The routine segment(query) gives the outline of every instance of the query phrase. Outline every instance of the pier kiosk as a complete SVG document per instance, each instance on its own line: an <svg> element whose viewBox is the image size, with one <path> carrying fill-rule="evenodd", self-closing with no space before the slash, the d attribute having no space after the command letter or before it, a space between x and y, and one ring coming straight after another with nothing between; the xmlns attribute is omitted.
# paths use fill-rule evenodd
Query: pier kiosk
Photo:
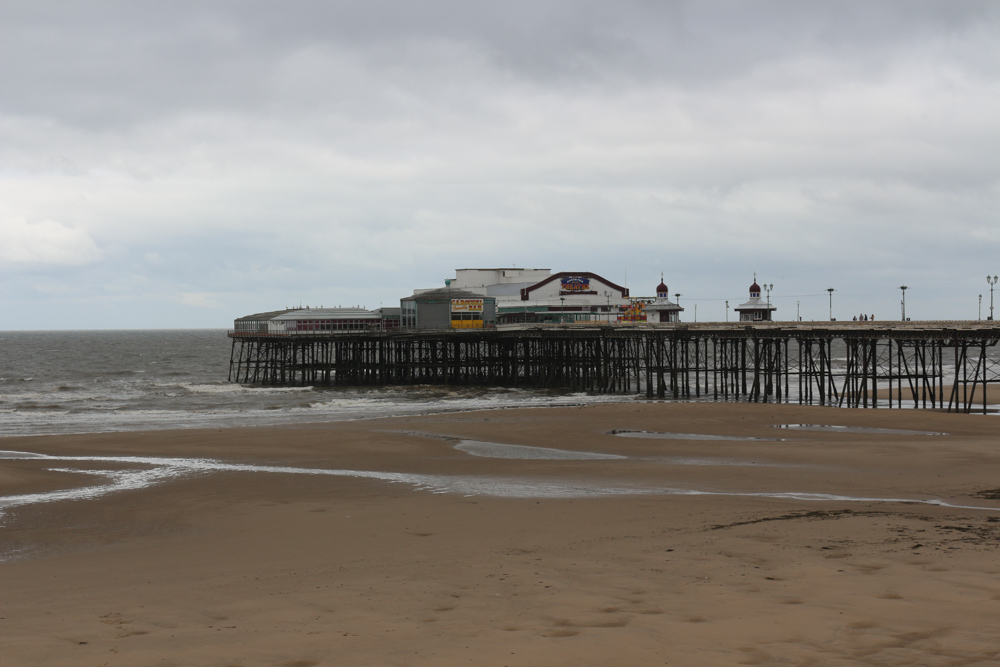
<svg viewBox="0 0 1000 667"><path fill-rule="evenodd" d="M749 289L749 300L735 308L736 312L739 313L739 320L743 322L768 322L772 321L772 314L777 308L762 300L760 296L761 288L755 279Z"/></svg>

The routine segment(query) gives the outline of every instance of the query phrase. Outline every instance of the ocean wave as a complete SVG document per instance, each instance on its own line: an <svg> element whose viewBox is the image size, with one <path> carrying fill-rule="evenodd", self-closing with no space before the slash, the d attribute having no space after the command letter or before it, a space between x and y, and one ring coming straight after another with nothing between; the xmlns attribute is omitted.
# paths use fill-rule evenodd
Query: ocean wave
<svg viewBox="0 0 1000 667"><path fill-rule="evenodd" d="M310 402L307 406L301 406L293 409L301 410L304 409L316 410L331 409L347 409L384 406L392 400L387 398L376 399L360 398L340 398L327 401Z"/></svg>
<svg viewBox="0 0 1000 667"><path fill-rule="evenodd" d="M138 396L146 394L152 385L147 381L133 380L129 381L117 380L106 381L96 380L85 383L57 382L39 384L19 390L16 388L0 393L0 396L25 399L36 399L40 397L49 397L55 400L73 400L81 398L99 399L104 398L119 398L123 396Z"/></svg>
<svg viewBox="0 0 1000 667"><path fill-rule="evenodd" d="M15 406L13 410L15 412L37 411L50 412L65 414L69 413L62 404L38 404L28 402L30 403L21 403Z"/></svg>
<svg viewBox="0 0 1000 667"><path fill-rule="evenodd" d="M278 394L309 392L314 390L313 386L297 387L250 387L233 383L219 384L201 384L177 383L173 385L157 385L161 386L176 386L193 393L212 394L236 394L249 392L258 395L269 394L267 393Z"/></svg>
<svg viewBox="0 0 1000 667"><path fill-rule="evenodd" d="M325 423L363 419L523 407L569 406L600 402L621 402L621 397L602 396L568 395L561 397L538 397L528 400L493 400L483 397L473 399L435 400L400 400L351 396L322 403L316 406L275 402L246 404L232 401L218 402L176 409L152 409L148 406L138 407L123 407L119 405L88 406L86 410L9 412L0 424L0 436L114 432L149 430L246 427L309 423Z"/></svg>
<svg viewBox="0 0 1000 667"><path fill-rule="evenodd" d="M549 396L536 393L520 392L514 394L506 393L463 396L459 393L446 396L429 396L412 395L405 397L398 396L362 397L355 396L334 398L327 401L315 401L306 406L288 408L295 412L318 411L362 410L366 409L394 411L405 411L409 413L424 411L463 411L511 407L570 406L584 403L621 402L624 397L607 395L597 396L580 393L557 396Z"/></svg>
<svg viewBox="0 0 1000 667"><path fill-rule="evenodd" d="M11 336L19 346L15 365L4 368L4 379L0 389L0 406L4 411L0 426L0 436L279 425L289 423L337 421L521 406L566 405L605 401L610 398L527 389L426 385L363 387L276 387L248 386L226 382L231 343L220 331L163 332L58 332L45 334L42 346L36 335Z"/></svg>

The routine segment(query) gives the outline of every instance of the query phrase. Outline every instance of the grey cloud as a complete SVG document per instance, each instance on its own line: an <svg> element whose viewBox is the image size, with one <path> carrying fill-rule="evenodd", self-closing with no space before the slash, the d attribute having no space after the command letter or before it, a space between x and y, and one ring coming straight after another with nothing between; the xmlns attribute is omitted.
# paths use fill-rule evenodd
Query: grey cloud
<svg viewBox="0 0 1000 667"><path fill-rule="evenodd" d="M226 295L186 299L189 305L225 304L215 314L219 321L300 298L313 302L388 303L418 286L436 285L458 265L532 264L549 268L593 270L615 279L666 276L683 293L708 299L740 298L754 269L804 285L784 293L817 292L824 313L827 286L836 282L839 300L895 304L897 276L947 313L952 295L917 267L933 266L953 277L994 261L1000 242L994 230L1000 178L1000 4L977 2L816 2L739 0L710 2L262 2L19 2L7 0L0 9L0 228L30 240L23 221L48 221L48 230L76 230L94 243L84 264L58 270L22 263L23 286L0 288L9 306L56 297L62 284L74 298L144 301L144 295Z"/></svg>
<svg viewBox="0 0 1000 667"><path fill-rule="evenodd" d="M9 2L4 5L0 38L0 76L6 88L4 107L8 113L47 116L97 129L183 112L214 109L267 111L272 106L280 107L288 88L277 78L304 53L327 54L332 61L351 60L370 80L333 79L303 79L317 101L358 94L339 86L358 83L365 88L402 79L424 91L449 85L448 59L481 59L481 70L466 74L542 86L623 88L644 81L651 84L700 88L752 75L754 70L802 58L835 60L856 74L871 76L911 49L923 49L932 41L986 40L996 32L1000 9L990 3L901 1L832 3L774 2L559 2L169 2ZM970 52L970 63L983 60Z"/></svg>

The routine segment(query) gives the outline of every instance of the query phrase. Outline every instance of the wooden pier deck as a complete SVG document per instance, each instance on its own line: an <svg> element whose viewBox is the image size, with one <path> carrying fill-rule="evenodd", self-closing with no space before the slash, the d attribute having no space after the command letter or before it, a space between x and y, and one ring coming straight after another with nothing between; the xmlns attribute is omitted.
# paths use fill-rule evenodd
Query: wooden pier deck
<svg viewBox="0 0 1000 667"><path fill-rule="evenodd" d="M514 325L482 330L410 331L331 334L298 333L272 334L233 332L229 380L246 384L290 386L341 386L441 384L553 388L605 393L629 393L664 398L793 402L850 407L921 407L966 412L988 410L987 387L1000 381L1000 358L997 354L1000 327L993 321L923 322L816 322L730 323Z"/></svg>

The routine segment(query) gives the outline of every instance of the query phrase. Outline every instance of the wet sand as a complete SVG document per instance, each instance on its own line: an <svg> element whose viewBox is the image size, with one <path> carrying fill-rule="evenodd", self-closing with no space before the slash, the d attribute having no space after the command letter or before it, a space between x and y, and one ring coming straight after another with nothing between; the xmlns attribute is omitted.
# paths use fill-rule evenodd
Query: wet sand
<svg viewBox="0 0 1000 667"><path fill-rule="evenodd" d="M9 507L0 522L0 665L413 665L1000 664L1000 423L995 416L763 405L636 403L568 408L494 411L283 428L159 432L1 439L0 449L63 456L205 457L233 464L416 475L440 481L437 486L348 476L238 470L202 471L93 499ZM95 477L50 468L125 469L136 463L0 458L0 497L95 484ZM943 435L777 429L776 424L811 424L947 433ZM732 440L620 437L613 430L729 436ZM478 444L495 443L624 457L586 458ZM830 494L844 499L826 500L748 494ZM982 509L946 507L902 501L940 501Z"/></svg>

